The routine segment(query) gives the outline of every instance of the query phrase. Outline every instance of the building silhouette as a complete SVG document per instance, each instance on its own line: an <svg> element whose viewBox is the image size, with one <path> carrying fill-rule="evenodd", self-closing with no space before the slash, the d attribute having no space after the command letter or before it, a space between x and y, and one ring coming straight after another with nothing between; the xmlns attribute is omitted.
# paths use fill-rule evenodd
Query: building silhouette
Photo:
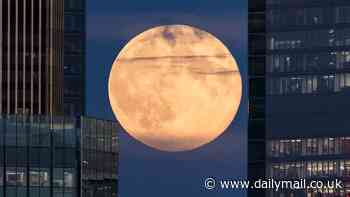
<svg viewBox="0 0 350 197"><path fill-rule="evenodd" d="M258 177L273 178L277 180L296 180L303 178L308 181L317 180L325 181L339 179L343 181L343 189L324 188L320 189L286 190L276 191L266 190L266 196L273 197L329 197L348 196L350 192L350 141L349 134L350 124L348 120L350 75L350 2L343 0L275 0L250 0L251 6L260 6L257 12L250 9L250 55L254 59L250 61L251 87L249 141L249 177ZM262 17L257 21L265 21L265 27L256 24L256 14ZM264 119L265 124L255 124L259 116ZM258 191L249 191L256 196L264 196ZM266 100L259 104L256 100L256 96ZM258 71L261 67L265 67L263 72ZM254 30L258 28L258 35ZM258 61L254 61L259 56Z"/></svg>
<svg viewBox="0 0 350 197"><path fill-rule="evenodd" d="M0 113L4 114L59 114L62 112L63 100L63 68L62 64L63 60L63 2L56 0L2 0L0 3L0 34L0 39L1 43L0 50Z"/></svg>
<svg viewBox="0 0 350 197"><path fill-rule="evenodd" d="M266 52L265 41L266 37L265 18L265 0L249 0L248 5L248 22L249 20L248 29L249 34L248 36L248 40L249 84L249 109L248 132L248 180L257 180L266 177L265 173L266 151L265 152L266 142L265 138L266 134L265 125L265 66ZM265 190L258 190L248 189L248 197L260 197L264 196Z"/></svg>
<svg viewBox="0 0 350 197"><path fill-rule="evenodd" d="M0 197L54 197L58 196L81 197L111 197L116 196L117 190L117 161L118 157L117 148L116 123L112 122L83 117L79 118L75 118L60 116L37 116L8 115L0 117Z"/></svg>
<svg viewBox="0 0 350 197"><path fill-rule="evenodd" d="M65 12L64 17L64 85L64 113L67 115L79 115L84 114L85 98L84 100L85 90L85 23L85 0L65 0L64 11Z"/></svg>
<svg viewBox="0 0 350 197"><path fill-rule="evenodd" d="M0 0L0 197L99 197L112 197L117 195L117 165L118 155L116 129L116 123L92 118L82 117L84 113L85 25L85 0Z"/></svg>

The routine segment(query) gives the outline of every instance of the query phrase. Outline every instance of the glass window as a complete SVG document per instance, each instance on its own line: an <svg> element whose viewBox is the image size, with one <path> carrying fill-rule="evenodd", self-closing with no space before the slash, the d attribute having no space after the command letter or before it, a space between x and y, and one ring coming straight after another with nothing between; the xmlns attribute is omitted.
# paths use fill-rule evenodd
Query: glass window
<svg viewBox="0 0 350 197"><path fill-rule="evenodd" d="M40 169L38 168L33 168L31 169L30 169L29 173L30 179L29 177L30 185L31 187L36 186L40 186Z"/></svg>
<svg viewBox="0 0 350 197"><path fill-rule="evenodd" d="M38 187L30 187L30 197L36 197L40 196L40 192L39 194L40 188Z"/></svg>
<svg viewBox="0 0 350 197"><path fill-rule="evenodd" d="M64 172L63 168L54 168L53 173L54 173L53 176L53 183L55 187L63 187L64 185Z"/></svg>
<svg viewBox="0 0 350 197"><path fill-rule="evenodd" d="M308 8L306 13L307 15L307 19L306 19L308 24L312 24L316 25L324 23L323 22L323 12L322 8Z"/></svg>
<svg viewBox="0 0 350 197"><path fill-rule="evenodd" d="M67 147L75 147L76 141L76 134L75 123L75 119L66 119L65 121L64 132L65 130L64 136L64 140L66 148Z"/></svg>
<svg viewBox="0 0 350 197"><path fill-rule="evenodd" d="M51 161L52 160L46 158L50 158L51 155L50 148L40 148L40 153L39 157L40 163L40 167L48 167L46 168L50 167Z"/></svg>
<svg viewBox="0 0 350 197"><path fill-rule="evenodd" d="M313 76L301 75L297 76L285 77L271 78L267 80L268 93L272 95L289 94L307 94L311 93L316 94L328 93L347 92L350 90L350 83L347 82L350 81L350 74L346 73L340 73L336 74L332 74Z"/></svg>
<svg viewBox="0 0 350 197"><path fill-rule="evenodd" d="M111 187L111 196L116 197L117 195L117 185L119 185L115 182L112 182Z"/></svg>
<svg viewBox="0 0 350 197"><path fill-rule="evenodd" d="M35 148L31 147L29 151L30 151L30 155L29 164L31 167L35 166L39 166L40 162L40 148Z"/></svg>
<svg viewBox="0 0 350 197"><path fill-rule="evenodd" d="M21 116L17 116L17 146L26 146L27 144L27 134L25 126L27 124L23 121L25 121L25 118Z"/></svg>
<svg viewBox="0 0 350 197"><path fill-rule="evenodd" d="M7 147L6 152L6 162L7 166L16 166L17 158L17 149L12 147Z"/></svg>
<svg viewBox="0 0 350 197"><path fill-rule="evenodd" d="M4 143L4 137L5 133L3 128L5 123L4 119L3 121L3 117L4 116L0 115L0 148Z"/></svg>
<svg viewBox="0 0 350 197"><path fill-rule="evenodd" d="M348 6L343 6L341 7L337 7L336 10L336 23L350 23L350 7Z"/></svg>
<svg viewBox="0 0 350 197"><path fill-rule="evenodd" d="M39 176L40 181L40 185L46 187L50 186L50 185L49 169L48 168L42 168L40 171L40 178Z"/></svg>
<svg viewBox="0 0 350 197"><path fill-rule="evenodd" d="M344 174L342 175L349 177L350 175L350 160L346 160L344 164Z"/></svg>
<svg viewBox="0 0 350 197"><path fill-rule="evenodd" d="M252 32L264 32L265 30L265 14L259 12L257 13L249 13L249 31Z"/></svg>
<svg viewBox="0 0 350 197"><path fill-rule="evenodd" d="M69 9L78 10L83 9L84 3L83 5L83 0L65 0L65 9Z"/></svg>
<svg viewBox="0 0 350 197"><path fill-rule="evenodd" d="M264 35L250 35L249 39L252 41L248 43L249 45L249 49L250 53L255 54L264 54L266 49L266 43L265 45L266 40Z"/></svg>
<svg viewBox="0 0 350 197"><path fill-rule="evenodd" d="M344 154L349 153L350 153L350 138L348 137L346 137L342 139L342 149Z"/></svg>
<svg viewBox="0 0 350 197"><path fill-rule="evenodd" d="M316 25L324 24L327 18L326 19L327 14L331 12L330 8L308 7L302 6L301 8L297 8L285 7L277 9L270 9L267 13L268 24L270 27L289 26ZM287 2L290 3L290 1ZM305 3L304 1L303 4Z"/></svg>
<svg viewBox="0 0 350 197"><path fill-rule="evenodd" d="M17 186L26 186L27 184L27 171L25 167L17 167Z"/></svg>
<svg viewBox="0 0 350 197"><path fill-rule="evenodd" d="M54 188L53 193L53 197L64 197L63 194L63 189L61 188Z"/></svg>
<svg viewBox="0 0 350 197"><path fill-rule="evenodd" d="M112 145L111 149L112 147L112 152L117 152L118 150L118 143L117 132L117 128L116 124L113 124L112 129Z"/></svg>
<svg viewBox="0 0 350 197"><path fill-rule="evenodd" d="M278 157L279 148L278 144L279 146L279 141L271 141L271 156L276 157Z"/></svg>
<svg viewBox="0 0 350 197"><path fill-rule="evenodd" d="M294 154L299 155L301 155L302 149L302 144L300 139L296 139L298 140L295 140L295 150Z"/></svg>
<svg viewBox="0 0 350 197"><path fill-rule="evenodd" d="M6 196L9 197L16 197L16 189L17 191L16 187L12 186L10 186L6 188Z"/></svg>
<svg viewBox="0 0 350 197"><path fill-rule="evenodd" d="M6 139L5 141L6 145L12 146L16 146L16 118L12 116L10 116L6 122Z"/></svg>
<svg viewBox="0 0 350 197"><path fill-rule="evenodd" d="M330 175L339 176L340 176L340 161L339 160L337 161L331 161L329 162L333 162L334 169L332 172L330 168Z"/></svg>
<svg viewBox="0 0 350 197"><path fill-rule="evenodd" d="M48 123L50 122L49 118L45 117L41 117L40 120L40 136L39 134L40 145L44 147L49 147L50 145L50 136L51 136L49 124Z"/></svg>
<svg viewBox="0 0 350 197"><path fill-rule="evenodd" d="M72 168L65 168L64 171L64 186L67 187L75 187L75 170Z"/></svg>
<svg viewBox="0 0 350 197"><path fill-rule="evenodd" d="M59 167L57 166L63 167L65 164L65 153L66 155L65 151L66 152L64 148L55 148L54 161L54 166Z"/></svg>
<svg viewBox="0 0 350 197"><path fill-rule="evenodd" d="M279 154L280 156L284 156L285 150L285 144L282 140L280 141L279 142Z"/></svg>
<svg viewBox="0 0 350 197"><path fill-rule="evenodd" d="M27 188L25 187L17 187L17 197L23 197L21 196L25 197L27 193Z"/></svg>
<svg viewBox="0 0 350 197"><path fill-rule="evenodd" d="M104 145L105 145L104 151L107 152L111 152L112 138L112 136L111 131L112 133L111 124L107 122L106 121L106 126L104 130L105 132L104 141L105 141Z"/></svg>
<svg viewBox="0 0 350 197"><path fill-rule="evenodd" d="M64 63L64 70L65 74L76 74L81 72L82 67L82 63L84 60L82 56L78 55L70 55L66 54L65 56Z"/></svg>
<svg viewBox="0 0 350 197"><path fill-rule="evenodd" d="M258 78L260 79L251 79L250 81L250 85L251 83L250 89L249 91L251 96L259 97L263 97L265 94L265 79Z"/></svg>
<svg viewBox="0 0 350 197"><path fill-rule="evenodd" d="M265 73L265 56L261 56L259 57L249 57L249 74L252 75L264 75Z"/></svg>
<svg viewBox="0 0 350 197"><path fill-rule="evenodd" d="M79 96L81 93L82 89L82 85L81 77L77 76L66 76L65 81L68 85L69 83L69 87L64 89L64 94L66 95L75 96ZM76 107L80 105L75 106Z"/></svg>
<svg viewBox="0 0 350 197"><path fill-rule="evenodd" d="M17 165L17 166L21 165L22 166L26 166L27 162L27 149L24 147L17 147L16 159Z"/></svg>
<svg viewBox="0 0 350 197"><path fill-rule="evenodd" d="M78 32L82 31L84 23L83 16L79 15L65 15L64 24L66 33L67 32Z"/></svg>
<svg viewBox="0 0 350 197"><path fill-rule="evenodd" d="M50 189L49 188L41 187L40 190L40 197L50 197Z"/></svg>
<svg viewBox="0 0 350 197"><path fill-rule="evenodd" d="M102 137L98 137L97 140L97 150L100 151L104 151L104 140L103 135Z"/></svg>
<svg viewBox="0 0 350 197"><path fill-rule="evenodd" d="M82 51L82 46L83 48L82 41L80 38L81 37L69 37L68 39L68 36L65 40L64 44L64 48L65 52L70 53L81 53Z"/></svg>
<svg viewBox="0 0 350 197"><path fill-rule="evenodd" d="M112 177L113 179L117 179L118 169L117 165L118 159L118 153L113 153L112 156L112 163L113 161L112 166Z"/></svg>
<svg viewBox="0 0 350 197"><path fill-rule="evenodd" d="M0 166L0 188L1 188L1 186L3 186L3 178L4 178L3 171L5 169L2 166ZM2 164L1 164L2 165Z"/></svg>
<svg viewBox="0 0 350 197"><path fill-rule="evenodd" d="M72 148L66 148L64 151L62 160L63 158L62 164L63 162L64 167L75 167L77 163L77 159L76 150Z"/></svg>
<svg viewBox="0 0 350 197"><path fill-rule="evenodd" d="M340 176L343 176L344 174L345 167L344 166L344 162L345 161L341 160L339 165L340 165L339 169L340 167Z"/></svg>
<svg viewBox="0 0 350 197"><path fill-rule="evenodd" d="M73 189L75 188L65 188L64 193L64 197L74 197L75 196L75 192L77 192Z"/></svg>
<svg viewBox="0 0 350 197"><path fill-rule="evenodd" d="M39 146L40 144L40 126L38 125L34 126L33 125L30 129L30 133L29 131L30 137L30 145L33 146ZM38 119L35 119L34 124L37 123L39 123Z"/></svg>
<svg viewBox="0 0 350 197"><path fill-rule="evenodd" d="M6 181L7 185L12 186L16 186L17 181L17 177L16 168L14 167L7 167L6 170Z"/></svg>
<svg viewBox="0 0 350 197"><path fill-rule="evenodd" d="M54 146L57 147L63 147L65 146L64 141L64 128L63 123L64 125L64 119L60 117L56 117L54 120L54 124L55 124L54 128L54 132L52 132L54 141Z"/></svg>

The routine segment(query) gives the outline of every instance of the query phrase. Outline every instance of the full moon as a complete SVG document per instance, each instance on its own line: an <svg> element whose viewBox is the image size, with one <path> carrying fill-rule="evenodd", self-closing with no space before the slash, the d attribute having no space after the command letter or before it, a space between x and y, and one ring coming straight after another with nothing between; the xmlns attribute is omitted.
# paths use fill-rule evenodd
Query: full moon
<svg viewBox="0 0 350 197"><path fill-rule="evenodd" d="M123 128L135 139L149 146L159 150L173 152L194 150L214 140L224 132L236 115L240 104L242 93L242 81L238 66L234 58L222 42L208 32L186 25L169 25L152 28L136 36L123 48L113 63L109 78L109 99L113 112Z"/></svg>

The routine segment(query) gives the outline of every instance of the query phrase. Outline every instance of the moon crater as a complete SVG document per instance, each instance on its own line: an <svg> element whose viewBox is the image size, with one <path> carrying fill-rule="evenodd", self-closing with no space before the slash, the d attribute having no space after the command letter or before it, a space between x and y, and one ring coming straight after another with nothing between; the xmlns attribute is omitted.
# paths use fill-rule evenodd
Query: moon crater
<svg viewBox="0 0 350 197"><path fill-rule="evenodd" d="M184 25L172 25L155 27L140 34L131 40L121 51L113 64L109 80L109 98L114 114L125 130L134 138L151 147L164 151L185 151L198 148L212 141L222 134L234 118L239 108L242 92L242 81L236 61L222 42L209 33L196 28Z"/></svg>

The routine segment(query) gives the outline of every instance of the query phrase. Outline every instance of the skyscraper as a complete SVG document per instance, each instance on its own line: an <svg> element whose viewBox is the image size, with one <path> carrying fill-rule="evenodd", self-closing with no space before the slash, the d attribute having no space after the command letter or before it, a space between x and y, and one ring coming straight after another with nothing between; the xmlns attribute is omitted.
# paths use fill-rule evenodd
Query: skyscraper
<svg viewBox="0 0 350 197"><path fill-rule="evenodd" d="M77 118L58 116L35 116L7 115L5 116L0 116L0 197L111 197L115 197L117 192L117 162L118 158L117 139L116 132L117 128L117 124L113 122L83 117Z"/></svg>
<svg viewBox="0 0 350 197"><path fill-rule="evenodd" d="M265 162L266 158L265 149L266 144L265 137L265 63L266 56L265 43L266 32L265 23L265 0L249 0L249 13L248 17L249 23L248 27L249 51L249 113L248 138L249 147L248 148L248 178L251 180L256 180L265 177ZM248 192L248 197L260 197L264 196L264 190L254 190L250 189Z"/></svg>
<svg viewBox="0 0 350 197"><path fill-rule="evenodd" d="M1 0L0 3L0 55L0 113L5 114L58 114L62 112L63 98L62 82L63 76L63 1L59 0Z"/></svg>
<svg viewBox="0 0 350 197"><path fill-rule="evenodd" d="M349 136L350 122L348 116L350 106L349 102L350 92L350 0L267 0L266 5L266 124L267 151L266 168L267 176L275 179L292 180L305 178L308 182L312 180L320 180L324 181L338 179L342 180L344 188L331 188L296 190L269 191L269 196L300 197L338 197L348 196L350 192L350 140Z"/></svg>
<svg viewBox="0 0 350 197"><path fill-rule="evenodd" d="M70 115L79 115L84 114L84 109L85 101L84 97L85 91L85 34L85 0L65 0L64 17L65 18L64 23L64 81L64 110L65 114Z"/></svg>
<svg viewBox="0 0 350 197"><path fill-rule="evenodd" d="M65 8L63 0L0 0L0 197L69 197L117 196L117 162L118 156L116 131L117 127L116 123L84 117L74 117L70 115L79 115L83 112L84 52L84 4L79 0L72 0L65 2ZM69 105L71 110L64 110L64 103ZM69 116L60 116L64 111Z"/></svg>

